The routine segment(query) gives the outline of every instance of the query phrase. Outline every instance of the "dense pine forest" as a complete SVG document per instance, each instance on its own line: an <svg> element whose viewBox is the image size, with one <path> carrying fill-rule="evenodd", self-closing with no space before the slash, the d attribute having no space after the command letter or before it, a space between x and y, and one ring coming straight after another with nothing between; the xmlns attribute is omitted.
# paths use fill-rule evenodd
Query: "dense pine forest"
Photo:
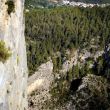
<svg viewBox="0 0 110 110"><path fill-rule="evenodd" d="M110 6L103 8L98 7L88 8L72 7L68 7L64 6L66 7L58 7L50 9L33 9L28 12L25 12L26 20L26 29L25 31L27 44L28 64L29 70L31 75L34 72L39 65L49 60L51 56L53 61L55 70L57 68L59 69L64 62L69 56L66 55L66 50L72 51L75 49L85 49L91 52L92 53L97 51L98 48L98 50L102 50L106 49L107 44L109 44L110 38ZM94 40L94 46L97 46L97 48L92 48L91 45L92 40ZM101 63L100 66L102 64L107 65L103 62L103 58ZM61 55L56 55L59 51Z"/></svg>

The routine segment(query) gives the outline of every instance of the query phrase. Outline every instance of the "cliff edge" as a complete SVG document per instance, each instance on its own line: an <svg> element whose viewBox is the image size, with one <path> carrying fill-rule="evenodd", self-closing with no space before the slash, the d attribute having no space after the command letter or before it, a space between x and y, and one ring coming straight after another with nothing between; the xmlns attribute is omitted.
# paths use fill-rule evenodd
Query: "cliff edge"
<svg viewBox="0 0 110 110"><path fill-rule="evenodd" d="M6 47L10 52L11 53L9 58L5 61L0 60L0 110L26 110L27 106L27 97L26 93L27 81L27 66L26 49L25 45L24 28L23 10L24 8L24 0L0 0L0 41L4 42L4 43ZM0 50L0 57L2 57L2 54Z"/></svg>

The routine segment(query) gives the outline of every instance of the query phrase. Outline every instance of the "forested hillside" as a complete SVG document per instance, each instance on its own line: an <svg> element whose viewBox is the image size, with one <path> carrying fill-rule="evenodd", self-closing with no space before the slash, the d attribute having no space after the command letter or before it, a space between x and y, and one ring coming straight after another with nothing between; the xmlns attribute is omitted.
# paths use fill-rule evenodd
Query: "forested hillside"
<svg viewBox="0 0 110 110"><path fill-rule="evenodd" d="M66 50L68 50L71 52L76 49L85 49L91 52L91 53L95 53L98 50L104 50L109 43L110 41L110 7L101 8L99 7L88 8L72 7L56 7L58 8L49 9L45 9L29 10L31 11L25 13L26 19L26 29L25 31L27 43L28 64L28 65L30 73L33 73L39 65L46 61L51 57L54 63L54 68L61 68L62 63L67 59L70 57L66 54ZM100 65L106 63L102 62L104 61L102 56L101 58L97 60L100 61ZM56 55L59 51L61 55Z"/></svg>

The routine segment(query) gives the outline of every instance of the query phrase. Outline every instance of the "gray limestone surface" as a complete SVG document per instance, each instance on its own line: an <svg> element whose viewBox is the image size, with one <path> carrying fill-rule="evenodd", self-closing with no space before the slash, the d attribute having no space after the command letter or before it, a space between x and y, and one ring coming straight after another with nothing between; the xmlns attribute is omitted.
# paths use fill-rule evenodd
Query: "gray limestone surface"
<svg viewBox="0 0 110 110"><path fill-rule="evenodd" d="M12 0L14 4L14 11L9 14L8 11L9 6L5 3L9 0L0 0L0 40L3 40L5 43L7 48L9 48L11 52L11 56L10 57L5 63L1 62L0 63L0 110L26 110L27 108L27 97L26 93L27 83L27 66L26 49L24 33L24 21L23 14L24 4L24 0Z"/></svg>

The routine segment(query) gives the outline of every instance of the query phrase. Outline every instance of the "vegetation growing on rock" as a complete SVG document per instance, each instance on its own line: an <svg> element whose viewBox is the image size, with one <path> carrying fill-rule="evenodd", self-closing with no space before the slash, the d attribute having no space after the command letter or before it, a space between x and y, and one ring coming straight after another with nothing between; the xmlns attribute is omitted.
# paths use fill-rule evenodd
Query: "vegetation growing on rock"
<svg viewBox="0 0 110 110"><path fill-rule="evenodd" d="M4 62L8 60L8 59L11 55L11 53L9 49L7 47L6 49L5 42L1 40L0 41L0 61L4 63Z"/></svg>
<svg viewBox="0 0 110 110"><path fill-rule="evenodd" d="M7 2L5 4L8 6L7 11L9 15L13 12L15 11L15 5L13 0L7 0Z"/></svg>
<svg viewBox="0 0 110 110"><path fill-rule="evenodd" d="M110 88L109 86L110 82L109 84L106 79L100 76L92 75L88 75L82 79L82 83L79 87L77 91L73 94L72 94L70 99L65 107L67 107L63 110L68 110L72 109L79 110L85 109L83 110L101 110L99 109L105 110L110 109L110 99L109 101L110 96L109 92Z"/></svg>

